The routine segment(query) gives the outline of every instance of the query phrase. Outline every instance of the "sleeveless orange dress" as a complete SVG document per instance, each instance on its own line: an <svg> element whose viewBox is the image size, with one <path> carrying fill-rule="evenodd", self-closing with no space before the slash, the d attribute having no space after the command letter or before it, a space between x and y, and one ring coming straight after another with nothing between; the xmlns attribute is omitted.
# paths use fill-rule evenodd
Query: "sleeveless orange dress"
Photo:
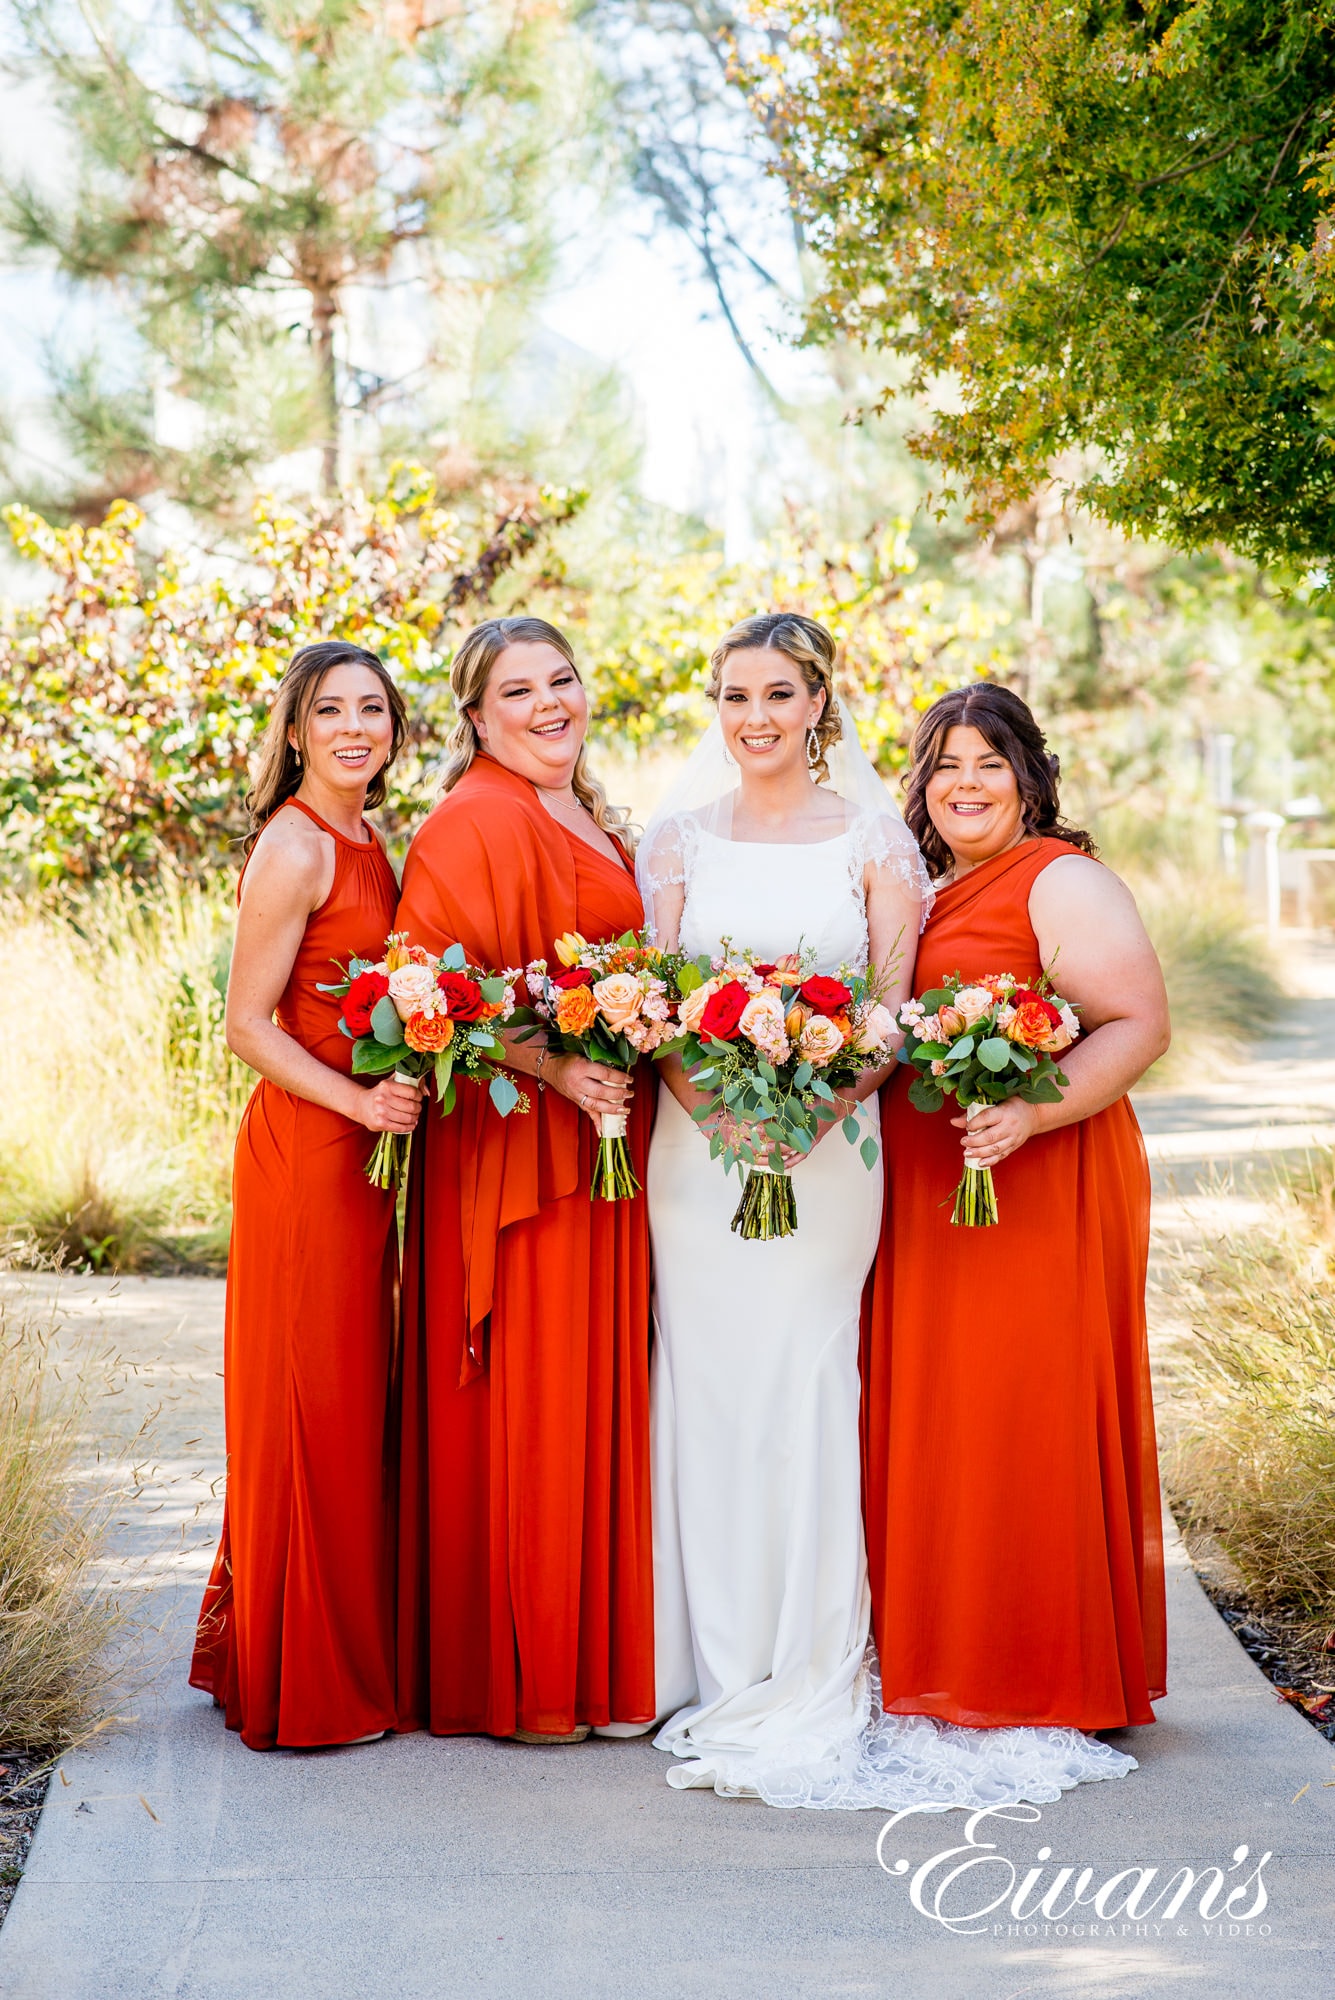
<svg viewBox="0 0 1335 2000"><path fill-rule="evenodd" d="M886 1710L969 1725L1070 1724L1089 1731L1150 1722L1165 1685L1165 1616L1160 1506L1144 1308L1151 1183L1139 1127L1126 1097L1078 1124L1034 1137L993 1171L1001 1220L995 1228L955 1228L948 1219L963 1159L951 1106L927 1116L909 1106L904 1068L885 1089L886 1212L863 1338L864 1499L874 1620ZM1027 902L1040 870L1073 849L1047 837L1023 843L940 891L921 941L913 988L919 994L957 971L969 979L1008 971L1031 983L1042 971Z"/></svg>
<svg viewBox="0 0 1335 2000"><path fill-rule="evenodd" d="M344 1742L394 1725L392 1480L384 1459L397 1255L393 1196L370 1186L363 1171L375 1140L366 1128L261 1079L247 1106L236 1143L225 1329L225 1397L228 1474L222 1535L201 1612L189 1681L212 1695L247 1745L256 1749ZM338 977L333 960L379 957L393 923L398 888L392 867L371 830L364 846L347 839L293 800L337 845L331 893L310 918L276 1014L280 1026L327 1066L350 1074L352 1043L338 1031L339 1002L316 988Z"/></svg>
<svg viewBox="0 0 1335 2000"><path fill-rule="evenodd" d="M569 1733L578 1723L652 1722L655 1711L648 1423L650 1321L648 1236L644 1197L616 1203L590 1200L596 1138L592 1122L556 1092L520 1075L532 1108L501 1120L482 1092L464 1084L449 1119L429 1105L413 1150L404 1254L399 1659L401 1725L445 1733ZM642 925L642 908L629 863L607 858L551 818L527 782L483 755L420 827L407 856L397 925L430 950L458 941L485 967L523 967L571 929L598 941ZM644 1181L655 1078L641 1070L628 1134L638 1179Z"/></svg>

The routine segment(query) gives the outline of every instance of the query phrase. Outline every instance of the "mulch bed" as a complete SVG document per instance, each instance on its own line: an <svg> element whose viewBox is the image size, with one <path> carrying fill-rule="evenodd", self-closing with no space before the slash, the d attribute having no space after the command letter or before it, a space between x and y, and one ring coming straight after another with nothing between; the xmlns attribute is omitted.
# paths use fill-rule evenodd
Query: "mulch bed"
<svg viewBox="0 0 1335 2000"><path fill-rule="evenodd" d="M1274 1685L1277 1697L1298 1709L1327 1740L1335 1744L1335 1632L1314 1639L1310 1625L1271 1610L1261 1614L1238 1592L1206 1574L1199 1576L1208 1596L1243 1648Z"/></svg>
<svg viewBox="0 0 1335 2000"><path fill-rule="evenodd" d="M51 1777L52 1763L50 1755L0 1751L0 1924L4 1920L19 1882Z"/></svg>

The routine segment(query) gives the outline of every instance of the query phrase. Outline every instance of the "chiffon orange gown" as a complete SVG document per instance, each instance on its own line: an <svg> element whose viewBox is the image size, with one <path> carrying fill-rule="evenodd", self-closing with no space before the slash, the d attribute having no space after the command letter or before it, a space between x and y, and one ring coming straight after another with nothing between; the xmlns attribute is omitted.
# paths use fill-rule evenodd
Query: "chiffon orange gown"
<svg viewBox="0 0 1335 2000"><path fill-rule="evenodd" d="M342 1743L394 1725L392 1480L384 1460L397 1250L393 1196L371 1187L363 1172L375 1139L364 1127L262 1080L249 1101L236 1143L225 1331L225 1392L228 1474L222 1537L201 1611L190 1679L224 1708L227 1722L254 1749ZM350 954L377 959L393 923L398 884L378 839L360 847L293 802L336 840L335 878L329 895L309 921L277 1014L280 1025L323 1063L350 1073L352 1044L338 1030L339 1002L316 990Z"/></svg>
<svg viewBox="0 0 1335 2000"><path fill-rule="evenodd" d="M950 1226L951 1197L963 1163L951 1106L927 1116L909 1106L904 1069L885 1091L888 1200L863 1340L864 1512L885 1709L969 1725L1072 1724L1088 1731L1150 1722L1165 1682L1165 1620L1160 1505L1144 1314L1150 1190L1144 1145L1126 1098L1076 1125L1033 1138L994 1171L1000 1225L976 1230ZM919 994L955 972L973 978L1007 971L1032 982L1042 969L1026 903L1036 875L1070 847L1048 838L1023 843L941 891L922 938L913 989Z"/></svg>
<svg viewBox="0 0 1335 2000"><path fill-rule="evenodd" d="M655 1717L648 1439L649 1263L644 1197L617 1203L589 1200L596 1139L592 1123L557 1093L520 1076L532 1108L501 1120L482 1091L464 1083L450 1118L428 1106L411 1165L404 1266L399 1654L401 1726L453 1733L570 1732L578 1723L648 1723ZM418 830L406 862L398 926L432 950L457 941L486 968L523 967L571 929L594 941L640 926L643 914L632 874L556 823L524 779L482 756ZM649 1088L639 1084L629 1134L638 1177L643 1182L651 1111Z"/></svg>

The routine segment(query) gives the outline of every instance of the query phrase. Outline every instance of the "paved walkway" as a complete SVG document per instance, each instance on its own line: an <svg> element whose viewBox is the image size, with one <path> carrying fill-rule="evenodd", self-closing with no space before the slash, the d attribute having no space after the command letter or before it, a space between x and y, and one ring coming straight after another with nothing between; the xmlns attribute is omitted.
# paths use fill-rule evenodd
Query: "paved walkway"
<svg viewBox="0 0 1335 2000"><path fill-rule="evenodd" d="M1208 2000L1335 1992L1335 1751L1272 1690L1216 1617L1176 1547L1169 1572L1172 1691L1155 1726L1119 1738L1142 1762L1129 1780L1083 1789L1025 1819L967 1825L961 1814L913 1818L883 1836L881 1815L787 1813L666 1788L663 1758L642 1741L543 1752L484 1741L413 1738L309 1756L249 1754L184 1682L183 1659L218 1520L221 1464L220 1284L83 1279L64 1288L71 1313L100 1320L140 1365L132 1396L161 1406L158 1464L121 1526L126 1577L144 1607L144 1654L165 1654L155 1686L133 1703L133 1721L63 1761L0 1945L0 1993L26 2000L470 2000L586 2000L827 2000L834 1994L948 2000L1189 1995ZM1158 1154L1159 1340L1174 1338L1171 1257L1212 1225L1246 1220L1257 1197L1224 1135L1283 1123L1296 1145L1335 1116L1335 951L1308 955L1309 994L1291 1009L1287 1035L1256 1060L1181 1096L1147 1099L1141 1112ZM1219 1867L1223 1890L1207 1872L1166 1917L1165 1878ZM1160 1869L1130 1917L1124 1908L1137 1876L1104 1887L1121 1870Z"/></svg>

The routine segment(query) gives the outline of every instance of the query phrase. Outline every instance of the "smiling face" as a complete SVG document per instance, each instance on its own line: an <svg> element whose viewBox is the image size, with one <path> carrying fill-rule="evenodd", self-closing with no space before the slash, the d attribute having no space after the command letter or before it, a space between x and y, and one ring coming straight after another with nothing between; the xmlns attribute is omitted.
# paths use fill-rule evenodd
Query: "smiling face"
<svg viewBox="0 0 1335 2000"><path fill-rule="evenodd" d="M313 778L351 799L358 799L389 758L393 740L393 719L384 686L372 668L351 660L330 667L319 683L306 715L303 742L294 728L288 731L288 741L302 753L303 763Z"/></svg>
<svg viewBox="0 0 1335 2000"><path fill-rule="evenodd" d="M939 760L925 786L925 800L931 821L957 860L973 866L1010 847L1023 832L1023 804L1013 768L973 725L956 725L947 732Z"/></svg>
<svg viewBox="0 0 1335 2000"><path fill-rule="evenodd" d="M481 698L470 709L478 735L486 751L503 765L542 787L561 789L569 785L588 724L588 697L573 666L555 647L543 641L515 641L496 657Z"/></svg>
<svg viewBox="0 0 1335 2000"><path fill-rule="evenodd" d="M810 692L796 663L785 654L772 648L745 648L727 655L720 674L718 710L725 743L744 776L789 777L797 770L807 768L807 731L818 722L825 706L824 691Z"/></svg>

